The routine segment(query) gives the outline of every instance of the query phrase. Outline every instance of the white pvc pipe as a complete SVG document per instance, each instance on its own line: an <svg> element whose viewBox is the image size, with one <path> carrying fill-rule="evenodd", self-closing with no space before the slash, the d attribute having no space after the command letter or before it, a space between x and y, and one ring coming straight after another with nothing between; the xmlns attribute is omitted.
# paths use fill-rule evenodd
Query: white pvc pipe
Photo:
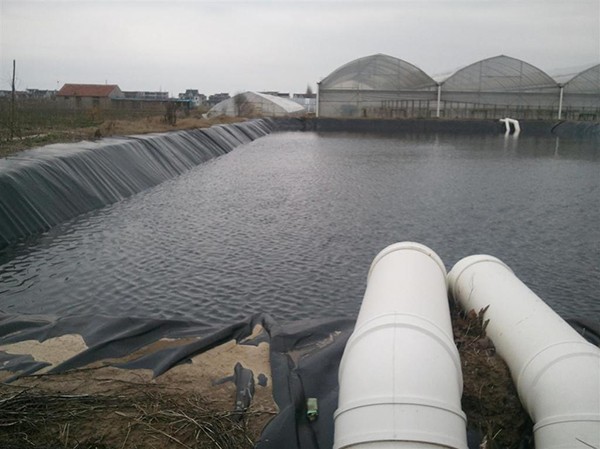
<svg viewBox="0 0 600 449"><path fill-rule="evenodd" d="M519 135L521 130L519 121L515 119L508 119L513 125L515 130L513 134L514 136L518 136Z"/></svg>
<svg viewBox="0 0 600 449"><path fill-rule="evenodd" d="M320 82L317 82L317 87L316 106L316 115L317 119L320 115L320 100L321 102L320 93Z"/></svg>
<svg viewBox="0 0 600 449"><path fill-rule="evenodd" d="M440 117L441 101L441 84L442 83L438 84L437 95L437 96L436 117L439 118Z"/></svg>
<svg viewBox="0 0 600 449"><path fill-rule="evenodd" d="M346 346L339 370L339 403L334 416L335 428L334 448L371 449L438 449L443 448L466 449L466 418L461 409L462 375L458 352L453 341L446 288L445 268L441 260L431 249L417 243L404 242L388 246L376 256L369 271L366 290L354 331Z"/></svg>
<svg viewBox="0 0 600 449"><path fill-rule="evenodd" d="M558 118L557 116L558 120L561 120L562 116L563 98L564 87L561 84L560 88L559 95Z"/></svg>
<svg viewBox="0 0 600 449"><path fill-rule="evenodd" d="M600 349L587 342L523 283L512 272L503 262L491 256L480 255L463 258L453 268L448 276L450 289L454 297L466 311L478 311L489 306L484 318L490 321L485 332L493 342L499 355L506 361L523 406L534 423L535 447L541 449L579 449L600 448Z"/></svg>
<svg viewBox="0 0 600 449"><path fill-rule="evenodd" d="M514 132L513 134L516 138L520 133L520 125L518 120L509 118L503 118L505 119L500 119L499 121L504 123L505 125L505 135L509 135L511 131L511 127L510 125L512 124L514 128Z"/></svg>

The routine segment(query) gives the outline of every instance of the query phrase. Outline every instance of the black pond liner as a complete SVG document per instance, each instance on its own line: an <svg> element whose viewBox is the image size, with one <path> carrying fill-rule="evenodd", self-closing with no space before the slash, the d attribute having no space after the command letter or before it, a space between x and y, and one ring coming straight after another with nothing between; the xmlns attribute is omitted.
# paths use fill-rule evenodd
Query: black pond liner
<svg viewBox="0 0 600 449"><path fill-rule="evenodd" d="M89 349L54 367L49 373L60 373L83 367L101 360L123 357L162 338L202 337L197 341L179 346L162 349L129 362L113 365L125 369L151 369L156 377L179 364L187 363L194 356L235 339L239 344L256 345L262 342L269 342L273 395L280 411L266 427L256 445L256 449L323 449L332 447L334 428L333 416L338 400L338 369L345 346L354 328L354 321L349 319L302 320L281 325L265 314L257 314L219 329L194 321L110 317L104 316L75 316L59 318L48 316L0 315L0 346L30 339L41 341L67 334L80 334ZM21 373L10 380L34 373L48 364L34 361L30 355L13 355L0 352L1 370ZM250 400L255 383L262 384L261 376L239 365L228 379L235 382L239 393L236 403L244 408ZM594 344L600 343L600 324L580 319L567 320L580 333ZM317 398L319 417L309 421L306 405L308 398ZM469 449L478 449L482 438L475 430L468 430ZM266 331L252 339L248 338L259 323ZM530 435L524 435L522 447L529 448Z"/></svg>
<svg viewBox="0 0 600 449"><path fill-rule="evenodd" d="M204 129L187 130L168 133L105 139L95 142L83 142L72 144L57 144L25 151L0 160L0 249L27 237L46 231L60 223L84 213L116 202L175 177L204 162L229 152L238 146L252 141L272 132L272 122L261 119L227 125L220 125Z"/></svg>

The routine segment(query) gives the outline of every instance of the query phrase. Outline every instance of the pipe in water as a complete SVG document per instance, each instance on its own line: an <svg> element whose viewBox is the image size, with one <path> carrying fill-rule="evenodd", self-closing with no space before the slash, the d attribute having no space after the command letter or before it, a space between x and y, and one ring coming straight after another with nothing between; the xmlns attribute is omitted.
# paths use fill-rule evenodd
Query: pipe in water
<svg viewBox="0 0 600 449"><path fill-rule="evenodd" d="M335 422L334 448L371 449L438 449L442 448L467 449L466 418L461 409L462 373L458 352L453 340L447 295L444 263L432 250L418 243L402 242L387 247L376 256L369 271L366 290L354 331L346 346L339 370L339 403L334 416Z"/></svg>
<svg viewBox="0 0 600 449"><path fill-rule="evenodd" d="M560 84L559 98L558 115L557 119L560 120L561 120L562 116L563 98L564 86Z"/></svg>
<svg viewBox="0 0 600 449"><path fill-rule="evenodd" d="M436 113L436 117L439 118L440 117L441 101L441 83L438 84L437 95L437 100Z"/></svg>
<svg viewBox="0 0 600 449"><path fill-rule="evenodd" d="M505 135L509 135L511 132L511 124L514 129L513 135L516 137L520 134L520 125L518 120L509 118L503 118L505 119L500 119L499 121L504 123L506 128Z"/></svg>
<svg viewBox="0 0 600 449"><path fill-rule="evenodd" d="M316 117L319 118L320 110L320 100L321 102L320 93L320 82L317 82L317 86L316 105Z"/></svg>
<svg viewBox="0 0 600 449"><path fill-rule="evenodd" d="M493 342L499 355L506 361L523 406L534 423L535 447L542 449L579 449L600 448L600 348L594 346L586 341L522 282L516 277L510 268L497 258L485 255L478 255L463 258L451 270L448 277L450 290L463 309L479 311L487 307L485 318L489 320L486 330L487 335Z"/></svg>

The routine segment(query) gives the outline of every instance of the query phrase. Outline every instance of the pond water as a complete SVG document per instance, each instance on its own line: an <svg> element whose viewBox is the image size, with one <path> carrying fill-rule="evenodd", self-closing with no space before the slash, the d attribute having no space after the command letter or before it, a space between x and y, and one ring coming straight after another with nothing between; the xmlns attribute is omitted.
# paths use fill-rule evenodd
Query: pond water
<svg viewBox="0 0 600 449"><path fill-rule="evenodd" d="M302 133L276 133L257 140L128 199L61 224L43 235L0 252L0 310L7 313L96 314L192 319L225 324L255 312L265 312L282 322L304 318L355 317L361 302L370 263L379 250L396 241L411 240L427 244L440 255L448 269L462 257L476 253L492 254L507 263L517 275L561 315L600 318L600 152L595 142L526 137L429 135L395 136Z"/></svg>

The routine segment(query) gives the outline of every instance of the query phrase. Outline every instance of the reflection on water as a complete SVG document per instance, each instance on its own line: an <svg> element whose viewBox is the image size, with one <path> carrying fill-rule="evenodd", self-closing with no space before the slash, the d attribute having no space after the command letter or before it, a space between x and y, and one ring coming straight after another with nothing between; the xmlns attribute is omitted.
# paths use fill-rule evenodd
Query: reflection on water
<svg viewBox="0 0 600 449"><path fill-rule="evenodd" d="M376 252L394 241L415 240L435 249L449 268L459 259L473 253L491 253L508 263L523 280L561 314L599 317L600 157L593 143L545 138L490 136L421 136L393 137L303 133L284 133L265 137L124 201L82 216L0 254L0 309L6 312L154 316L227 322L261 310L283 321L311 317L355 316L362 299L367 271Z"/></svg>

